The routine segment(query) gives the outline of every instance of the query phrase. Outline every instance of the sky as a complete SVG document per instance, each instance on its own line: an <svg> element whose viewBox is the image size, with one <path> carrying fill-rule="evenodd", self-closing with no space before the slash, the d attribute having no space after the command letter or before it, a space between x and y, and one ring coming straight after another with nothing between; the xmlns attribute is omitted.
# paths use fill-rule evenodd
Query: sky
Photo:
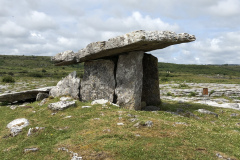
<svg viewBox="0 0 240 160"><path fill-rule="evenodd" d="M180 44L171 46L164 49L148 52L157 57L159 62L164 62L182 64L240 64L240 0L86 0L0 0L0 55L25 55L48 56L53 56L63 51L70 50L77 52L91 42L102 41L106 41L110 38L138 30L155 31L172 31L178 33L188 33L196 36L196 41L189 43Z"/></svg>

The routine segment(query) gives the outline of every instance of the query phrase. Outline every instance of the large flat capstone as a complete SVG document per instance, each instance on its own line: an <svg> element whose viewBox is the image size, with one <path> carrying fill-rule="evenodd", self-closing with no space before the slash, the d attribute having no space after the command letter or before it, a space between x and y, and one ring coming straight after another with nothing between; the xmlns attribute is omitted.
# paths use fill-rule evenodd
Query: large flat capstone
<svg viewBox="0 0 240 160"><path fill-rule="evenodd" d="M53 57L52 56L52 61L57 65L66 65L78 63L83 62L90 60L106 57L118 55L123 53L127 53L135 51L141 51L146 52L167 47L171 45L190 42L195 41L195 36L185 33L176 34L175 32L165 31L148 31L140 30L124 34L124 35L109 39L108 41L104 41L96 42L91 43L84 48L78 51L78 53L74 53L71 51L67 51L60 53Z"/></svg>

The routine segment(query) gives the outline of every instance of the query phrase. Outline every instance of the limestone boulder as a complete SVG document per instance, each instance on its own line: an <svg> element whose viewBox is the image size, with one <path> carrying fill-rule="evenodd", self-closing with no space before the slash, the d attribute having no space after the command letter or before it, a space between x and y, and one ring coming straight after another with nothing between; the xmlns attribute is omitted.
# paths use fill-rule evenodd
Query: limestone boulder
<svg viewBox="0 0 240 160"><path fill-rule="evenodd" d="M79 99L80 85L80 78L77 78L76 71L75 71L71 73L66 77L62 79L62 80L58 82L56 86L51 89L49 95L55 97L66 96L70 96L75 99Z"/></svg>
<svg viewBox="0 0 240 160"><path fill-rule="evenodd" d="M118 60L116 74L116 81L117 87L116 85L115 93L117 100L117 104L126 108L133 110L140 110L141 108L142 87L143 81L143 67L142 63L144 54L145 53L141 51L137 51L135 52L131 52L126 54L120 55Z"/></svg>
<svg viewBox="0 0 240 160"><path fill-rule="evenodd" d="M54 57L52 57L52 61L57 65L65 65L83 62L90 60L99 59L104 57L115 56L124 53L135 51L142 51L146 52L158 49L162 49L171 45L190 42L195 41L195 36L185 33L176 34L175 32L165 31L148 31L141 30L132 32L113 38L112 38L107 41L94 42L87 45L86 48L79 50L78 53L69 52L63 52L58 54Z"/></svg>
<svg viewBox="0 0 240 160"><path fill-rule="evenodd" d="M103 59L98 59L100 60L96 60L85 62L84 65L84 73L83 78L81 84L81 88L80 95L81 95L80 99L83 101L88 101L92 100L103 99L113 102L114 96L115 82L114 75L114 71L115 65L113 60Z"/></svg>
<svg viewBox="0 0 240 160"><path fill-rule="evenodd" d="M76 102L74 101L61 101L54 103L50 103L48 106L49 109L54 110L63 110L69 107L75 106L76 104Z"/></svg>
<svg viewBox="0 0 240 160"><path fill-rule="evenodd" d="M29 121L27 119L23 118L18 118L20 119L16 119L10 122L7 126L7 128L9 128L11 132L12 136L16 136L17 135L21 132L23 128L28 126L29 125Z"/></svg>

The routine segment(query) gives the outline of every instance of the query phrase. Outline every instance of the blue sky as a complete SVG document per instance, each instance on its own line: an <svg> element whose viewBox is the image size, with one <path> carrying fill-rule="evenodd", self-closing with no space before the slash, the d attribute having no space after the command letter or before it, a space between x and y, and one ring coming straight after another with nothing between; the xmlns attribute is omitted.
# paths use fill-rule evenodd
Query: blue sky
<svg viewBox="0 0 240 160"><path fill-rule="evenodd" d="M112 37L120 35L137 30L146 30L151 31L160 30L167 30L182 33L184 32L195 35L197 39L195 42L176 45L160 50L149 52L158 58L159 62L166 62L182 64L240 64L240 0L147 0L121 0L117 1L105 0L90 0L86 1L80 0L40 0L36 1L30 0L0 0L0 54L5 55L36 55L53 56L58 53L67 50L72 50L76 52L81 49L91 42L107 40Z"/></svg>

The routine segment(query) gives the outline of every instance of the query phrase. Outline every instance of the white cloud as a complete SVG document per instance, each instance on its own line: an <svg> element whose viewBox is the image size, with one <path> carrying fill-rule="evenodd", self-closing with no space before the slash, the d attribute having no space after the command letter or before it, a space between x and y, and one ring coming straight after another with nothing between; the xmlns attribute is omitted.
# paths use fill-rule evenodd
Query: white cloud
<svg viewBox="0 0 240 160"><path fill-rule="evenodd" d="M227 16L225 17L232 16L239 16L240 12L240 1L238 0L223 0L219 1L216 5L210 7L210 13L211 11L214 15L221 16Z"/></svg>
<svg viewBox="0 0 240 160"><path fill-rule="evenodd" d="M234 0L162 0L123 0L119 1L101 0L80 1L78 0L60 0L42 1L22 0L17 2L10 0L0 0L0 4L1 8L0 13L0 54L19 54L42 55L54 55L65 50L74 50L75 52L84 47L91 42L104 40L136 30L168 30L178 32L185 32L196 35L196 42L172 46L164 49L151 52L158 57L158 61L180 63L194 63L198 64L213 63L228 63L232 62L236 63L240 63L240 50L239 46L240 42L240 23L239 19L240 11L240 0Z"/></svg>
<svg viewBox="0 0 240 160"><path fill-rule="evenodd" d="M30 29L41 31L47 30L50 29L54 29L56 28L56 24L54 20L49 16L42 12L34 11L32 11L29 16L26 17L23 22L25 22L21 25L25 25L24 26L29 28Z"/></svg>
<svg viewBox="0 0 240 160"><path fill-rule="evenodd" d="M8 37L12 37L16 38L26 36L28 33L26 29L18 25L12 21L7 21L7 22L0 26L0 34L5 37L5 36Z"/></svg>

